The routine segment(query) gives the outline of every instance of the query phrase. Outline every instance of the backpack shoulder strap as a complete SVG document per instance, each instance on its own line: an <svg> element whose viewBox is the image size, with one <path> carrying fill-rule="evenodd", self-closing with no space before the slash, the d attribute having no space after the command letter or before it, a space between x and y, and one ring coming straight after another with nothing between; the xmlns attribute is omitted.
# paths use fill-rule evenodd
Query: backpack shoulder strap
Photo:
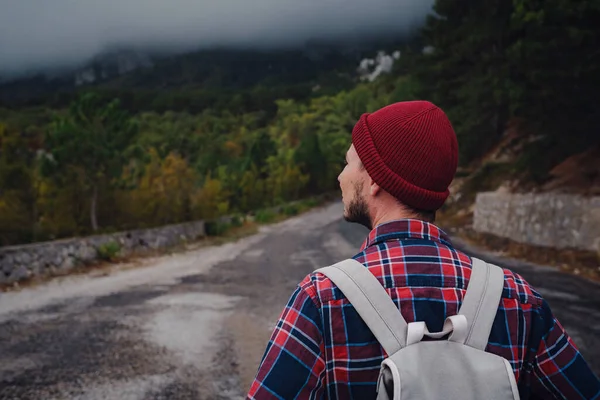
<svg viewBox="0 0 600 400"><path fill-rule="evenodd" d="M499 267L476 258L472 258L473 262L471 275L465 296L459 312L467 318L468 326L468 331L465 343L470 346L484 351L487 345L494 320L497 313L504 285L504 275L503 270Z"/></svg>
<svg viewBox="0 0 600 400"><path fill-rule="evenodd" d="M348 259L338 263L315 271L324 274L336 284L352 304L389 356L406 346L406 338L408 326L397 307L378 280L364 265L353 259Z"/></svg>

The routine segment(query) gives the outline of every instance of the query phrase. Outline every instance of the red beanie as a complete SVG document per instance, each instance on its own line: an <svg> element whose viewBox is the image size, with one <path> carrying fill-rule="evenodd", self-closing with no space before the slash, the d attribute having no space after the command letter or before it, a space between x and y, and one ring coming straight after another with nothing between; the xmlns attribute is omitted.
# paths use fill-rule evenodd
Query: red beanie
<svg viewBox="0 0 600 400"><path fill-rule="evenodd" d="M360 159L371 177L377 184L404 204L416 209L434 211L441 207L449 195L449 186L454 177L458 162L458 147L456 135L447 116L440 108L427 101L411 101L391 104L371 114L363 114L352 131L352 141Z"/></svg>

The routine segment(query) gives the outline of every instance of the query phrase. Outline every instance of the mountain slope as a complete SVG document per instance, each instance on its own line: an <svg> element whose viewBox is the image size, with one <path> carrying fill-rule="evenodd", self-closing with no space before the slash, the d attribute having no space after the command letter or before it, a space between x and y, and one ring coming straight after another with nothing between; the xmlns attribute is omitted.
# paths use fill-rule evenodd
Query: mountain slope
<svg viewBox="0 0 600 400"><path fill-rule="evenodd" d="M89 88L112 93L119 92L123 97L134 96L137 91L145 91L144 97L155 95L159 92L235 91L241 94L257 87L271 91L277 88L291 98L309 96L313 88L318 87L327 94L332 94L352 87L356 82L356 68L360 60L380 50L392 51L402 44L403 40L387 39L361 43L336 43L309 42L304 47L285 49L251 49L215 48L168 56L141 52L128 49L118 49L97 56L81 67L11 80L0 80L0 104L12 108L46 104L52 106L63 106L73 99L72 94ZM295 91L287 93L282 87L296 87Z"/></svg>

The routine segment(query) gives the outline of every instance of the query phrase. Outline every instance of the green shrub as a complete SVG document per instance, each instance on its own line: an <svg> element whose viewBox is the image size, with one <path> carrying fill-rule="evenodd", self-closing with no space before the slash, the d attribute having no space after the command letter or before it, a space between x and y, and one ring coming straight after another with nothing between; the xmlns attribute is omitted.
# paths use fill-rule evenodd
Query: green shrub
<svg viewBox="0 0 600 400"><path fill-rule="evenodd" d="M311 199L307 199L304 203L306 206L306 207L310 208L318 206L319 204L318 200L313 198L309 198Z"/></svg>
<svg viewBox="0 0 600 400"><path fill-rule="evenodd" d="M287 216L293 216L297 215L300 211L300 209L299 205L295 204L288 204L290 205L286 205L283 209L283 213Z"/></svg>
<svg viewBox="0 0 600 400"><path fill-rule="evenodd" d="M110 241L103 244L98 247L97 251L97 255L99 259L107 261L111 261L115 259L118 255L121 250L121 246L118 242L114 241Z"/></svg>
<svg viewBox="0 0 600 400"><path fill-rule="evenodd" d="M267 210L260 210L256 213L255 218L255 220L260 223L268 223L274 220L276 216L276 215L273 211Z"/></svg>
<svg viewBox="0 0 600 400"><path fill-rule="evenodd" d="M232 217L231 224L232 227L241 227L243 224L243 220L241 216L237 215L236 215Z"/></svg>
<svg viewBox="0 0 600 400"><path fill-rule="evenodd" d="M481 166L464 184L461 190L463 194L462 201L472 203L475 199L477 193L482 192L496 190L504 181L510 177L513 171L513 166L509 163L488 162Z"/></svg>
<svg viewBox="0 0 600 400"><path fill-rule="evenodd" d="M225 234L232 226L232 224L222 221L218 221L205 221L205 232L207 236L219 236Z"/></svg>

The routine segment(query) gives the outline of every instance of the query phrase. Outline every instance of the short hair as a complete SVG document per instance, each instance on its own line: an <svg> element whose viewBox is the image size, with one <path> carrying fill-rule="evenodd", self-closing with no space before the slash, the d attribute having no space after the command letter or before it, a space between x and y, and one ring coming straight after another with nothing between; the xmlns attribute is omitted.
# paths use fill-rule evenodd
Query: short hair
<svg viewBox="0 0 600 400"><path fill-rule="evenodd" d="M436 210L424 210L411 207L401 202L400 200L396 199L397 203L409 214L415 218L429 223L434 223L436 219Z"/></svg>
<svg viewBox="0 0 600 400"><path fill-rule="evenodd" d="M434 223L436 219L436 211L434 210L423 210L411 209L411 210L415 215L418 219L422 220L429 223Z"/></svg>

